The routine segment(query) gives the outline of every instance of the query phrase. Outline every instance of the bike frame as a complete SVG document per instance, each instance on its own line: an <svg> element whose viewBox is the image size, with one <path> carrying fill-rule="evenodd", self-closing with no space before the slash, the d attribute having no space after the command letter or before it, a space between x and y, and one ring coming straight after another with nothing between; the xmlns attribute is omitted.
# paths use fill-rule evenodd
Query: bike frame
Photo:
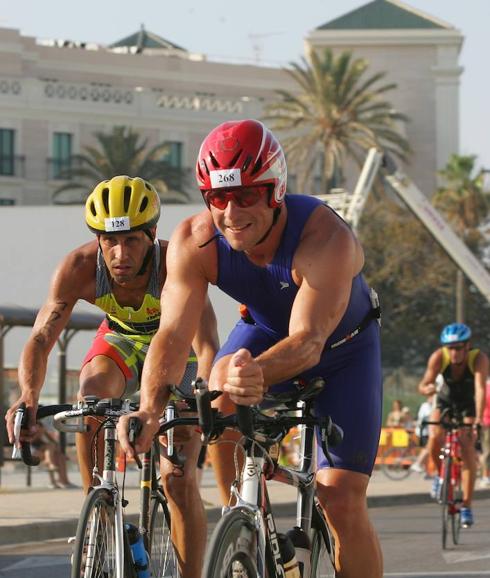
<svg viewBox="0 0 490 578"><path fill-rule="evenodd" d="M445 441L441 453L440 476L443 480L449 457L451 460L450 483L448 489L448 497L449 513L453 514L459 511L459 499L455 499L454 492L455 487L460 483L462 475L462 461L461 456L460 433L459 428L455 427L445 431Z"/></svg>
<svg viewBox="0 0 490 578"><path fill-rule="evenodd" d="M264 449L255 442L247 439L244 445L245 451L245 460L242 472L242 484L240 493L234 484L230 490L236 500L236 505L224 508L223 514L235 508L249 510L252 514L258 533L258 570L260 576L265 576L266 568L270 576L284 576L284 568L279 546L276 527L267 489L267 480L272 479L285 484L296 487L298 491L297 512L297 525L310 536L315 490L314 482L315 478L315 427L302 424L300 428L300 462L297 470L279 465L275 462L271 472L269 467L270 461L264 457ZM298 407L304 416L309 411L311 402L299 402Z"/></svg>

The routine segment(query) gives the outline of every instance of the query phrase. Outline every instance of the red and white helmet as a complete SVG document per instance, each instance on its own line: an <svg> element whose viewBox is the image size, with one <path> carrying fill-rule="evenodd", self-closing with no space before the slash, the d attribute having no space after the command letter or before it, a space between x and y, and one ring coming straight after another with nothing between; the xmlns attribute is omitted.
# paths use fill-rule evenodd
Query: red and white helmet
<svg viewBox="0 0 490 578"><path fill-rule="evenodd" d="M282 204L286 192L287 172L285 157L281 146L271 131L260 122L255 120L243 120L226 122L213 129L204 140L199 151L196 168L196 175L198 186L202 192L210 189L242 187L261 185L271 185L271 194L269 198L269 205L276 208Z"/></svg>

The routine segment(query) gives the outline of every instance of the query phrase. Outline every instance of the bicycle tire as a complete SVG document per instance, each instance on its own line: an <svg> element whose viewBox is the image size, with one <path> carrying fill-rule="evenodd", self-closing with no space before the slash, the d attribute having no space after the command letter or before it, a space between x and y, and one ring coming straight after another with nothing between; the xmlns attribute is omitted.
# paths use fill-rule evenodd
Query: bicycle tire
<svg viewBox="0 0 490 578"><path fill-rule="evenodd" d="M408 477L411 473L410 466L416 461L416 456L414 453L414 448L409 446L410 447L392 447L382 453L381 460L381 470L388 478L396 481L400 481Z"/></svg>
<svg viewBox="0 0 490 578"><path fill-rule="evenodd" d="M220 519L213 532L205 559L202 578L232 578L236 576L243 578L265 578L264 574L259 574L257 566L258 542L258 537L252 513L242 509L238 508L231 510Z"/></svg>
<svg viewBox="0 0 490 578"><path fill-rule="evenodd" d="M152 493L150 501L149 536L149 550L151 575L156 577L177 578L180 576L177 556L171 538L171 520L167 502L161 490L159 489Z"/></svg>
<svg viewBox="0 0 490 578"><path fill-rule="evenodd" d="M458 545L459 541L461 526L461 517L462 495L462 491L461 472L459 475L457 482L453 488L453 492L452 523L452 537L454 545Z"/></svg>
<svg viewBox="0 0 490 578"><path fill-rule="evenodd" d="M81 513L77 527L72 566L71 578L95 578L101 576L105 578L116 578L116 543L115 539L116 523L116 512L110 492L104 488L95 488L87 496L82 507ZM124 532L125 537L124 544L124 576L128 578L136 578L126 534ZM90 559L92 566L87 563Z"/></svg>
<svg viewBox="0 0 490 578"><path fill-rule="evenodd" d="M336 576L335 569L335 548L334 541L323 513L319 504L315 504L312 513L311 546L311 556L310 561L311 565L310 578L328 578ZM332 569L332 573L326 573L330 564Z"/></svg>
<svg viewBox="0 0 490 578"><path fill-rule="evenodd" d="M450 513L449 512L450 506L449 502L450 498L450 487L451 479L450 481L452 462L451 456L444 458L443 470L442 485L440 493L441 510L442 518L441 520L442 524L441 530L442 548L446 549L447 545L448 525Z"/></svg>

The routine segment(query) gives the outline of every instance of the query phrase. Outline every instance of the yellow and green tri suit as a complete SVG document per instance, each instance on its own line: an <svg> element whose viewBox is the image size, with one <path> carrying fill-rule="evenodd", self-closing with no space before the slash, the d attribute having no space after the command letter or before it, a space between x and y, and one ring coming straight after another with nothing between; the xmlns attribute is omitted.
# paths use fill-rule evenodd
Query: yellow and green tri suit
<svg viewBox="0 0 490 578"><path fill-rule="evenodd" d="M150 278L143 301L139 309L128 306L120 306L113 293L102 253L99 248L97 256L96 281L96 293L95 304L106 313L106 317L100 326L91 347L84 360L83 365L89 362L97 355L103 355L114 360L123 373L126 379L126 385L125 396L134 394L138 389L143 365L148 349L151 340L158 328L160 319L160 296L159 275L160 271L161 249L159 242L155 239ZM197 366L196 359L192 353L189 358L182 386L188 386L195 378Z"/></svg>

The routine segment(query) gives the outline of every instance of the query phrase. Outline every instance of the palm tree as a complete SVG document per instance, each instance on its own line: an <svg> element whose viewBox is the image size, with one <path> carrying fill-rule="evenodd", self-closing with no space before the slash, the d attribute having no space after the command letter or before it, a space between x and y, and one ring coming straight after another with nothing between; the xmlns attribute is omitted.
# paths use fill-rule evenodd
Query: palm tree
<svg viewBox="0 0 490 578"><path fill-rule="evenodd" d="M460 155L452 154L445 168L438 173L444 180L444 186L439 188L434 196L433 204L443 212L461 237L468 241L468 236L473 235L475 231L488 215L488 199L483 190L483 172L481 171L475 174L476 155Z"/></svg>
<svg viewBox="0 0 490 578"><path fill-rule="evenodd" d="M440 187L435 194L433 200L434 206L442 212L453 226L456 232L473 251L478 251L484 239L479 228L488 215L489 209L488 198L483 189L483 170L475 174L476 155L460 155L452 154L446 166L439 174L445 181L444 186ZM456 319L461 322L464 320L465 282L462 271L458 269L456 281Z"/></svg>
<svg viewBox="0 0 490 578"><path fill-rule="evenodd" d="M291 63L292 68L285 71L298 83L301 92L294 93L284 90L277 91L282 101L266 104L264 120L270 121L272 130L287 131L286 138L282 140L289 164L298 173L299 185L302 191L320 161L322 189L325 193L334 185L341 185L344 181L344 167L348 157L361 167L368 149L374 146L390 152L405 162L410 152L410 146L400 132L399 122L408 122L407 117L393 109L392 105L382 98L383 94L395 88L396 84L377 84L386 74L378 73L365 78L368 62L359 58L353 60L351 52L345 51L335 57L329 48L322 53L311 52L308 60L302 57L300 64Z"/></svg>
<svg viewBox="0 0 490 578"><path fill-rule="evenodd" d="M140 135L129 127L115 126L109 134L97 130L94 134L99 147L89 146L84 147L85 154L71 156L70 168L60 174L61 178L70 179L54 191L53 196L54 203L65 204L76 204L83 203L91 190L98 182L122 174L141 177L151 182L159 191L162 197L168 201L179 202L188 202L189 196L183 190L186 180L186 175L183 170L172 166L164 157L170 148L167 142L160 143L147 150L148 139L140 141ZM67 197L61 194L67 191L78 191L77 195Z"/></svg>

